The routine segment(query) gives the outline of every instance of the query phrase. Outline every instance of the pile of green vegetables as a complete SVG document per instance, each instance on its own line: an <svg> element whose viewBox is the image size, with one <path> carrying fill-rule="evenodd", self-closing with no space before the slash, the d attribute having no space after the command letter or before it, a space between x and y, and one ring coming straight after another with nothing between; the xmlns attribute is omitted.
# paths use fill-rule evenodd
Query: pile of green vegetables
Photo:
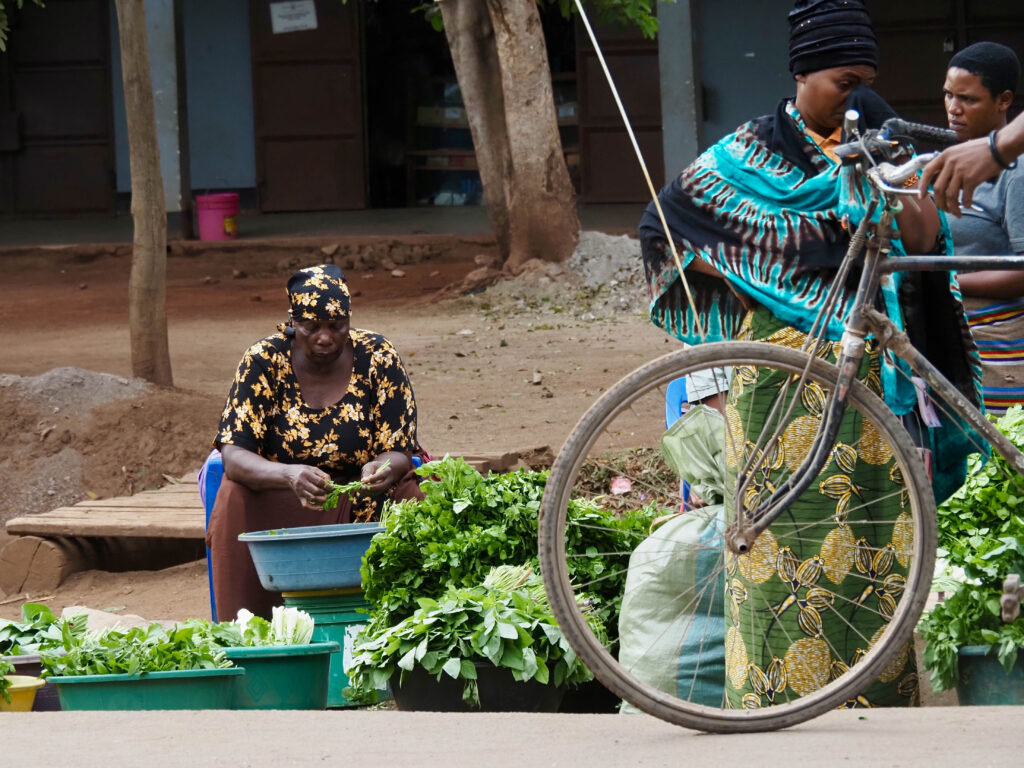
<svg viewBox="0 0 1024 768"><path fill-rule="evenodd" d="M310 615L293 607L276 607L270 621L243 611L236 620L218 623L195 619L165 627L159 623L128 629L117 626L100 631L73 630L70 623L61 624L61 644L41 649L41 659L46 675L67 676L110 674L140 675L151 672L225 668L233 665L223 650L229 647L304 644L310 641L314 624Z"/></svg>
<svg viewBox="0 0 1024 768"><path fill-rule="evenodd" d="M276 606L272 609L271 621L266 620L242 608L235 620L217 623L196 619L185 622L183 626L194 627L204 636L223 647L244 647L286 645L302 645L310 642L314 628L314 621L309 614L296 608Z"/></svg>
<svg viewBox="0 0 1024 768"><path fill-rule="evenodd" d="M68 637L61 655L46 650L40 654L46 674L54 676L70 676L116 674L140 675L151 672L225 668L232 666L223 649L194 626L176 625L167 629L157 622L145 627L135 627L127 630L117 627L99 631L88 631L75 641Z"/></svg>
<svg viewBox="0 0 1024 768"><path fill-rule="evenodd" d="M0 656L8 655L13 656L37 653L46 650L63 647L65 634L73 638L81 637L85 630L85 619L77 617L57 618L47 606L39 603L26 602L22 606L21 611L22 621L16 621L0 619Z"/></svg>
<svg viewBox="0 0 1024 768"><path fill-rule="evenodd" d="M998 454L987 460L975 453L968 460L967 481L938 510L939 556L948 566L948 574L937 579L932 588L952 592L923 618L918 628L927 644L924 656L925 665L931 672L931 684L937 692L956 686L958 672L958 648L964 646L988 646L1008 672L1016 662L1019 650L1024 648L1024 616L1009 624L1002 622L999 601L1005 576L1012 573L1024 574L1024 479ZM1015 406L995 421L996 426L1019 448L1024 449L1024 408Z"/></svg>
<svg viewBox="0 0 1024 768"><path fill-rule="evenodd" d="M591 675L575 655L552 616L542 581L528 566L506 566L494 567L480 585L471 587L449 586L438 599L420 598L415 613L397 624L360 642L347 673L351 684L345 694L361 701L373 701L377 690L386 688L395 672L400 671L399 684L417 664L439 680L443 674L464 681L463 700L472 707L480 707L475 660L485 659L496 666L510 669L514 680L556 685L575 684L591 679ZM591 625L600 636L602 628L596 617L591 617Z"/></svg>
<svg viewBox="0 0 1024 768"><path fill-rule="evenodd" d="M423 611L446 611L454 599L458 605L486 595L485 579L495 565L525 565L538 574L537 527L547 473L524 471L483 476L461 458L446 457L421 466L423 500L408 500L387 506L381 520L386 530L373 538L360 570L366 599L372 606L368 624L356 641L355 654L363 654L360 682L351 693L357 697L382 686L399 665L391 657L414 628L402 622L409 618L414 622L438 621L440 616L426 617ZM587 556L569 558L575 583L589 586L594 621L613 632L616 627L629 554L646 535L651 521L659 512L652 506L616 514L591 501L576 499L570 505L567 533L569 552ZM461 649L495 662L493 655L476 651L469 624L442 623ZM438 667L424 649L417 662L433 671L440 670L459 679L469 679L469 665L451 663ZM507 611L524 598L507 594L497 598ZM532 631L547 633L555 620L532 624ZM566 669L565 680L573 684L579 680ZM504 653L495 663L518 672L517 667L502 663ZM536 608L551 617L546 602ZM380 664L379 671L370 671L374 664Z"/></svg>

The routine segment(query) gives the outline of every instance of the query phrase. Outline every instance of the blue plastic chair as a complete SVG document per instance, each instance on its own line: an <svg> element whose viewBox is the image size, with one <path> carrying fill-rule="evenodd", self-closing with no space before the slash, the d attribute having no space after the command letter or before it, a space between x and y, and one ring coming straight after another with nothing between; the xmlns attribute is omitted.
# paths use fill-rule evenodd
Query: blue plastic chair
<svg viewBox="0 0 1024 768"><path fill-rule="evenodd" d="M683 405L687 403L686 377L681 377L671 381L668 386L666 392L665 414L666 428L670 427L682 416ZM684 480L682 486L682 496L684 507L689 500L690 485Z"/></svg>
<svg viewBox="0 0 1024 768"><path fill-rule="evenodd" d="M214 450L208 456L198 476L199 493L205 508L205 523L204 530L208 529L210 517L219 488L222 482L224 470L220 451ZM214 622L218 621L213 584L211 554L210 550L207 546L206 550L211 616Z"/></svg>
<svg viewBox="0 0 1024 768"><path fill-rule="evenodd" d="M670 427L679 419L682 414L682 407L687 401L686 378L683 377L672 380L669 384L666 393L666 413L665 418L666 428Z"/></svg>

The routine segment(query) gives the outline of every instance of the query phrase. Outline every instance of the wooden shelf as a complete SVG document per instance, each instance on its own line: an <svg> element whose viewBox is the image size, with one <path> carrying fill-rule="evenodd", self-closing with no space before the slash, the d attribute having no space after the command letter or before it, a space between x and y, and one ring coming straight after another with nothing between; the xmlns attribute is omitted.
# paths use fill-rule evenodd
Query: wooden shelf
<svg viewBox="0 0 1024 768"><path fill-rule="evenodd" d="M451 95L448 88L443 88L443 95L439 88L430 93L408 90L407 113L408 117L406 163L407 202L411 206L418 204L420 190L445 187L449 181L439 174L455 174L452 181L467 177L458 174L476 174L479 170L474 150L465 146L471 143L467 116L464 106L447 106L428 103L434 97L441 103ZM561 130L563 141L569 143L564 148L567 163L572 170L578 168L580 160L578 144L578 106L574 88L558 90L558 97L566 100L556 106L557 123ZM557 90L559 83L575 83L575 73L560 73L552 76ZM448 86L446 80L434 84Z"/></svg>
<svg viewBox="0 0 1024 768"><path fill-rule="evenodd" d="M466 170L478 170L475 151L471 149L438 148L434 149L411 150L407 152L407 161L414 170L457 171Z"/></svg>

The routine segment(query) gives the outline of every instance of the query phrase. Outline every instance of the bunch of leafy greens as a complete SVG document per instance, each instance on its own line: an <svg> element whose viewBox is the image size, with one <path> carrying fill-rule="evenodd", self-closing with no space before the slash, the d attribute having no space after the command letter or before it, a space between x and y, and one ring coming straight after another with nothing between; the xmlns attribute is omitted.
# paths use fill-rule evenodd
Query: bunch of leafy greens
<svg viewBox="0 0 1024 768"><path fill-rule="evenodd" d="M395 672L400 670L399 684L416 665L440 680L442 674L464 682L463 700L472 707L480 708L475 661L509 669L516 681L534 680L542 684L574 685L592 678L562 634L549 607L541 580L528 566L503 566L494 567L479 586L451 586L436 599L424 598L417 600L419 607L411 616L378 634L360 634L353 648L353 664L346 670L351 686L344 691L348 699L372 704L378 690L386 688ZM595 614L588 618L596 634L601 637L604 628ZM581 605L586 605L587 598L581 595Z"/></svg>
<svg viewBox="0 0 1024 768"><path fill-rule="evenodd" d="M997 453L987 462L979 453L969 457L967 478L963 486L939 507L938 518L940 555L952 565L962 567L968 578L1002 581L1007 573L1024 573L1024 479ZM1024 409L1016 404L994 422L997 428L1019 448L1024 450Z"/></svg>
<svg viewBox="0 0 1024 768"><path fill-rule="evenodd" d="M958 648L964 646L985 646L995 651L1000 662L1008 672L1015 663L1020 649L1024 647L1024 616L1009 625L1002 622L999 602L1004 578L1010 573L1024 574L1024 517L1020 510L1024 500L1024 480L1001 456L995 455L987 462L979 453L968 458L968 476L963 486L938 508L939 558L964 575L950 595L922 618L918 628L926 644L924 664L931 672L931 684L937 692L956 686L958 671ZM994 423L1018 448L1024 448L1024 409L1015 405Z"/></svg>
<svg viewBox="0 0 1024 768"><path fill-rule="evenodd" d="M255 615L245 609L241 609L235 620L217 623L193 618L182 625L194 628L199 636L207 637L219 646L226 647L245 647L308 644L311 640L315 622L309 614L294 607L275 606L272 610L272 617L270 621Z"/></svg>
<svg viewBox="0 0 1024 768"><path fill-rule="evenodd" d="M342 495L350 496L362 489L365 485L364 480L356 480L348 483L340 484L332 482L327 486L327 493L323 505L323 510L329 510L337 508ZM390 460L385 460L376 470L374 474L381 472L387 468L390 464Z"/></svg>
<svg viewBox="0 0 1024 768"><path fill-rule="evenodd" d="M7 703L11 703L11 696L9 689L12 683L6 676L12 674L15 668L13 664L0 658L0 698L3 698Z"/></svg>
<svg viewBox="0 0 1024 768"><path fill-rule="evenodd" d="M941 691L954 687L958 679L958 648L965 646L988 646L996 651L997 657L1006 672L1010 672L1017 660L1019 650L1024 647L1024 615L1008 625L1002 621L999 600L1002 593L1001 586L964 584L924 616L917 628L927 643L924 653L924 664L931 672L930 680L934 690Z"/></svg>
<svg viewBox="0 0 1024 768"><path fill-rule="evenodd" d="M225 668L233 666L221 647L194 626L176 625L168 630L156 622L148 626L128 629L113 627L100 632L88 631L79 636L74 636L66 624L64 628L63 654L59 655L52 650L41 651L41 659L45 674L56 676L70 676L112 674L140 675L151 672Z"/></svg>
<svg viewBox="0 0 1024 768"><path fill-rule="evenodd" d="M22 621L18 622L0 619L0 655L20 655L34 653L47 649L60 647L63 643L63 633L65 625L73 637L85 632L86 621L84 616L57 618L47 606L39 603L25 602L21 609Z"/></svg>
<svg viewBox="0 0 1024 768"><path fill-rule="evenodd" d="M449 586L464 587L479 585L492 567L504 564L530 564L538 571L537 530L541 502L548 473L523 471L483 476L461 458L446 457L421 466L423 500L408 500L387 506L381 520L386 530L373 538L360 570L365 596L373 607L368 627L371 632L379 632L414 614L423 598L438 598ZM600 619L609 628L616 627L629 554L646 535L657 510L653 506L616 515L593 502L575 499L570 502L567 546L570 556L571 578L594 597Z"/></svg>

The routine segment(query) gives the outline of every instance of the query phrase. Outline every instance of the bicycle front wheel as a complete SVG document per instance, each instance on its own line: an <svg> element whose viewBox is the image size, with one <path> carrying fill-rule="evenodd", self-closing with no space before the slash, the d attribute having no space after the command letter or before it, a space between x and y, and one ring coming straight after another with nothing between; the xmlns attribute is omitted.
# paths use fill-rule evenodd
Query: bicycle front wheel
<svg viewBox="0 0 1024 768"><path fill-rule="evenodd" d="M811 486L741 552L728 532L804 464L837 380L837 368L825 360L837 350L833 343L814 357L777 344L736 341L701 345L666 355L626 376L600 398L573 429L552 468L542 506L538 543L544 582L558 623L581 660L607 688L631 705L667 721L708 732L765 731L794 725L834 707L913 703L918 693L911 638L930 587L935 554L934 500L921 455L900 422L869 387L877 387L877 366L852 386L839 435ZM684 376L692 406L666 434L666 389Z"/></svg>

